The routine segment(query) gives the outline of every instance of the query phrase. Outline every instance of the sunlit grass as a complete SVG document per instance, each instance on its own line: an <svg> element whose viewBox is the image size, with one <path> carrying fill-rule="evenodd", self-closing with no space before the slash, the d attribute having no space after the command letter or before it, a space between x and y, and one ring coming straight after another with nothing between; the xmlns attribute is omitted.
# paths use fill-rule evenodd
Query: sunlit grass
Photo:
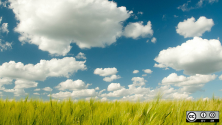
<svg viewBox="0 0 222 125"><path fill-rule="evenodd" d="M0 99L0 125L65 125L181 125L186 124L186 111L220 111L220 121L222 118L222 99L216 99L213 95L212 99L205 101L201 98L201 99L192 101L190 100L161 100L161 96L159 94L156 99L152 101L146 102L115 101L106 101L102 102L94 99L90 99L90 101L81 100L74 102L70 99L66 101L58 101L50 99L50 101L44 101L37 99L28 99L28 95L25 100L15 101L16 100L9 101L8 99L4 100ZM200 124L222 124L221 122L217 123L190 123L195 125Z"/></svg>

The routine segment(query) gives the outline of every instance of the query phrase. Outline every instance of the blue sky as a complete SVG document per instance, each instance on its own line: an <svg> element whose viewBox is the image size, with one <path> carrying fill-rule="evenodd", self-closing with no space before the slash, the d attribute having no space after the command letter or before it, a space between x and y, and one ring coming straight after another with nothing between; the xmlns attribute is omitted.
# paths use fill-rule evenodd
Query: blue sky
<svg viewBox="0 0 222 125"><path fill-rule="evenodd" d="M122 0L109 1L107 0L49 0L46 2L43 0L10 0L6 1L2 0L0 10L0 94L3 99L10 98L20 99L25 98L27 94L31 97L41 98L48 101L50 92L53 98L61 100L70 97L75 100L82 99L88 100L91 96L101 100L126 100L135 101L139 98L141 101L148 100L152 100L158 92L162 92L164 99L189 99L194 100L202 97L204 99L211 98L214 92L216 97L221 97L222 83L222 49L220 40L221 36L222 18L220 13L222 4L220 0L209 0L191 1L181 0L162 1Z"/></svg>

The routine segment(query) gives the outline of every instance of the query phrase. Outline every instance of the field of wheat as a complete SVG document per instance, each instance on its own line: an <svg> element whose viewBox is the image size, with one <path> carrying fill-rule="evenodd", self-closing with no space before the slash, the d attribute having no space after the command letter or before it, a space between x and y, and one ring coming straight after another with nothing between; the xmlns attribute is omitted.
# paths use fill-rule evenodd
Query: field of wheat
<svg viewBox="0 0 222 125"><path fill-rule="evenodd" d="M222 120L222 99L212 97L210 100L203 101L203 99L193 101L189 100L170 100L172 101L161 100L159 96L154 100L149 102L145 102L115 101L104 101L102 102L94 99L90 99L90 101L81 100L74 102L70 99L66 101L60 101L60 102L50 99L50 101L43 101L39 99L28 99L27 95L26 99L18 101L13 100L9 101L8 99L4 100L0 99L0 125L174 125L195 124L193 125L202 124L215 124L221 125L222 123L221 121L217 123L186 123L186 111L220 111L220 120Z"/></svg>

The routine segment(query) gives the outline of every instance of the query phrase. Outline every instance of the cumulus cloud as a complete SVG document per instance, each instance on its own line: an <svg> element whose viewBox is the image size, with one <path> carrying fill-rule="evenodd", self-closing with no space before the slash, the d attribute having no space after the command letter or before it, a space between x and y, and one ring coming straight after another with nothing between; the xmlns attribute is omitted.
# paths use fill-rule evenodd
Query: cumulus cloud
<svg viewBox="0 0 222 125"><path fill-rule="evenodd" d="M113 91L118 90L124 88L119 84L121 83L112 83L108 86L107 90L109 91Z"/></svg>
<svg viewBox="0 0 222 125"><path fill-rule="evenodd" d="M53 90L49 87L46 87L42 89L45 91L51 91Z"/></svg>
<svg viewBox="0 0 222 125"><path fill-rule="evenodd" d="M99 87L96 87L95 90L99 90Z"/></svg>
<svg viewBox="0 0 222 125"><path fill-rule="evenodd" d="M140 11L136 14L138 14L142 15L144 13Z"/></svg>
<svg viewBox="0 0 222 125"><path fill-rule="evenodd" d="M207 97L202 99L204 100L202 101L207 101L211 100Z"/></svg>
<svg viewBox="0 0 222 125"><path fill-rule="evenodd" d="M41 95L38 93L32 93L35 95Z"/></svg>
<svg viewBox="0 0 222 125"><path fill-rule="evenodd" d="M5 49L6 50L11 49L13 47L11 45L13 44L8 42L2 43L2 40L0 38L0 49L2 53Z"/></svg>
<svg viewBox="0 0 222 125"><path fill-rule="evenodd" d="M4 90L6 88L2 85L7 85L12 84L13 79L9 78L5 78L7 77L3 78L0 78L0 90Z"/></svg>
<svg viewBox="0 0 222 125"><path fill-rule="evenodd" d="M81 49L85 48L98 47L104 47L113 43L116 42L116 39L121 36L123 27L121 22L122 22L129 18L132 11L127 11L125 6L117 7L116 3L112 1L104 0L74 0L76 1L64 0L60 1L48 0L47 2L44 0L33 1L25 0L9 0L10 4L9 8L14 12L16 19L20 22L14 30L22 35L18 39L23 43L28 42L26 43L34 44L38 46L40 50L47 51L51 54L65 55L69 52L71 48L70 43L76 43Z"/></svg>
<svg viewBox="0 0 222 125"><path fill-rule="evenodd" d="M16 88L14 89L6 89L3 91L8 92L13 92L15 96L19 96L26 95L29 93L25 93L24 89Z"/></svg>
<svg viewBox="0 0 222 125"><path fill-rule="evenodd" d="M96 74L102 76L107 76L116 74L118 72L116 68L114 67L112 68L107 68L101 69L103 68L97 68L94 70L94 74Z"/></svg>
<svg viewBox="0 0 222 125"><path fill-rule="evenodd" d="M141 36L142 37L144 38L150 36L148 35L152 36L153 35L153 31L151 26L151 22L149 21L148 20L147 25L143 26L143 22L141 21L142 22L130 23L125 27L125 29L123 35L126 37L130 37L134 39L136 39Z"/></svg>
<svg viewBox="0 0 222 125"><path fill-rule="evenodd" d="M184 92L194 93L195 92L198 90L199 90L207 83L213 80L217 77L214 73L214 75L203 75L197 74L193 76L188 77L182 76L184 75L177 76L177 74L176 73L172 73L167 77L163 78L162 83L162 85L171 85L179 87L183 87L180 89Z"/></svg>
<svg viewBox="0 0 222 125"><path fill-rule="evenodd" d="M142 77L134 77L131 79L133 82L133 84L127 86L130 88L136 87L137 86L141 86L145 85L145 82L148 82Z"/></svg>
<svg viewBox="0 0 222 125"><path fill-rule="evenodd" d="M152 43L156 43L156 38L154 36L151 40Z"/></svg>
<svg viewBox="0 0 222 125"><path fill-rule="evenodd" d="M174 47L169 47L168 49L160 51L159 55L154 59L157 62L167 67L170 67L178 71L179 70L184 70L184 74L190 75L201 74L210 74L215 72L222 71L222 49L220 41L216 39L206 40L208 39L204 39L197 37L195 37L191 40L189 40L184 43L180 46Z"/></svg>
<svg viewBox="0 0 222 125"><path fill-rule="evenodd" d="M222 75L221 76L220 74L219 79L222 80Z"/></svg>
<svg viewBox="0 0 222 125"><path fill-rule="evenodd" d="M133 72L134 74L139 73L139 70L134 70Z"/></svg>
<svg viewBox="0 0 222 125"><path fill-rule="evenodd" d="M195 18L194 17L188 18L189 19L182 21L184 22L179 22L176 28L177 33L183 36L184 36L184 38L190 37L201 36L202 36L203 33L207 31L211 31L211 29L214 24L213 20L211 19L207 19L206 17L202 16L195 22Z"/></svg>
<svg viewBox="0 0 222 125"><path fill-rule="evenodd" d="M3 63L0 67L0 77L8 77L14 79L18 79L16 78L30 80L32 81L35 81L40 80L38 81L43 81L48 77L59 77L63 76L68 78L70 75L79 70L84 70L86 69L86 65L84 65L85 61L76 61L75 58L71 57L66 57L62 59L56 59L54 58L50 60L40 60L40 63L35 64L37 65L30 64L24 65L23 63L19 62L15 63L17 62L12 61Z"/></svg>
<svg viewBox="0 0 222 125"><path fill-rule="evenodd" d="M81 80L79 79L74 81L70 79L67 79L66 81L59 83L59 85L54 88L57 88L59 90L75 90L84 89L89 88L87 87L91 84L84 85L86 84Z"/></svg>
<svg viewBox="0 0 222 125"><path fill-rule="evenodd" d="M0 23L1 25L2 18L1 16L0 19ZM0 4L1 6L1 2L0 0Z"/></svg>
<svg viewBox="0 0 222 125"><path fill-rule="evenodd" d="M165 69L166 70L170 68L167 68L168 67L163 64L156 64L155 62L154 67L162 68L166 68Z"/></svg>
<svg viewBox="0 0 222 125"><path fill-rule="evenodd" d="M15 81L15 85L14 89L19 89L28 88L37 87L38 83L36 82L31 81L22 79L18 79Z"/></svg>
<svg viewBox="0 0 222 125"><path fill-rule="evenodd" d="M42 89L37 88L33 91L40 91Z"/></svg>
<svg viewBox="0 0 222 125"><path fill-rule="evenodd" d="M1 27L1 32L3 33L7 33L8 35L9 32L8 27L8 23L3 23Z"/></svg>
<svg viewBox="0 0 222 125"><path fill-rule="evenodd" d="M94 97L99 94L97 92L96 93L94 89L83 89L81 90L76 90L72 92L61 92L61 91L58 93L57 93L50 95L54 98L57 98L62 99L71 97L72 98L88 97ZM49 94L48 96L50 96Z"/></svg>
<svg viewBox="0 0 222 125"><path fill-rule="evenodd" d="M116 79L120 79L121 77L118 75L111 75L113 76L103 78L103 80L107 82L111 82Z"/></svg>
<svg viewBox="0 0 222 125"><path fill-rule="evenodd" d="M146 73L151 74L153 71L149 69L143 69L144 73Z"/></svg>
<svg viewBox="0 0 222 125"><path fill-rule="evenodd" d="M85 54L81 52L77 54L79 55L76 56L77 59L86 59Z"/></svg>

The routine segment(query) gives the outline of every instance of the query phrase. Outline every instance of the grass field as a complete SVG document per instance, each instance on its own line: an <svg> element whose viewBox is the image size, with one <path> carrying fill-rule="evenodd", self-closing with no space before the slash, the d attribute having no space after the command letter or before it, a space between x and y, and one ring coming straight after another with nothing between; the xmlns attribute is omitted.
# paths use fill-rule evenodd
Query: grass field
<svg viewBox="0 0 222 125"><path fill-rule="evenodd" d="M220 120L222 120L222 99L217 99L213 96L211 100L204 101L201 99L193 101L185 100L178 100L166 101L159 99L162 97L158 96L154 101L145 102L113 101L109 101L103 102L93 99L89 101L80 100L74 103L70 98L68 101L60 101L60 102L50 99L50 101L35 100L31 99L28 100L28 95L26 99L19 101L11 100L13 101L5 100L0 99L0 125L168 125L201 124L215 124L222 125L222 122L216 123L186 123L186 111L202 111L200 110L209 111L220 111Z"/></svg>

